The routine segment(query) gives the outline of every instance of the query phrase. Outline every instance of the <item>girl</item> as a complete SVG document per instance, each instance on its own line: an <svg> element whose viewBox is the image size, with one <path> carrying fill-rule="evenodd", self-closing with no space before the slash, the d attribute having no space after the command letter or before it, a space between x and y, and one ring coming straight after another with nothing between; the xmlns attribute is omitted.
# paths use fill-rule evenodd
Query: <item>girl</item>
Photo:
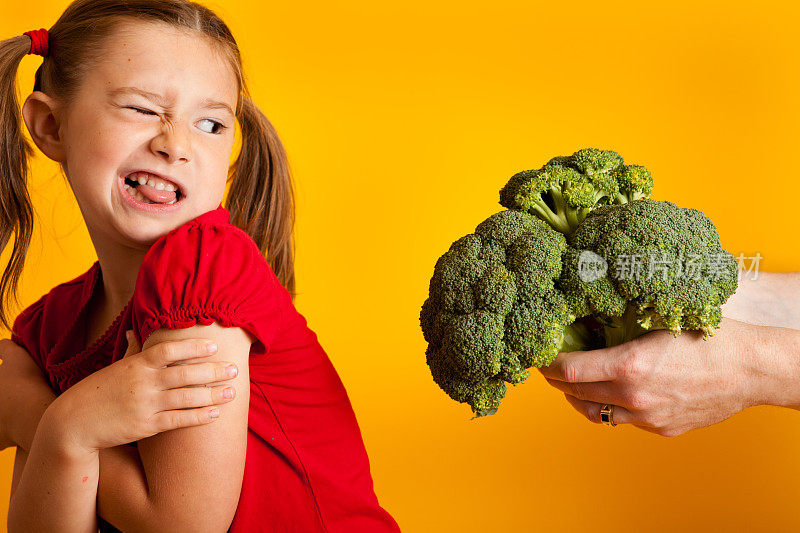
<svg viewBox="0 0 800 533"><path fill-rule="evenodd" d="M4 247L13 231L16 241L0 284L3 303L14 295L31 235L32 209L26 188L30 148L22 134L22 119L38 149L62 167L85 221L99 258L87 272L50 290L15 319L10 340L0 341L0 392L0 445L18 445L9 513L9 531L96 531L99 525L105 529L161 531L399 531L398 525L377 501L359 428L343 385L304 317L293 307L292 188L286 156L272 125L248 96L238 47L228 27L210 10L186 0L76 0L49 30L37 30L0 42L0 166L0 240ZM29 52L45 57L20 115L15 84L18 63ZM237 118L242 132L242 151L229 169ZM221 370L231 361L240 372L232 378ZM228 179L231 183L226 208L220 203ZM223 398L222 389L235 388L234 399ZM205 349L205 340L214 341L218 350ZM9 326L4 305L0 319Z"/></svg>

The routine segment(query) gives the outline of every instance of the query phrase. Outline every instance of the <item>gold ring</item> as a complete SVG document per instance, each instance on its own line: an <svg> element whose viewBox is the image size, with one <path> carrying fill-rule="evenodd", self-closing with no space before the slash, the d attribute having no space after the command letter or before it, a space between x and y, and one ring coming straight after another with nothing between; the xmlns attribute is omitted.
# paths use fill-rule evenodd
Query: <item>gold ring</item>
<svg viewBox="0 0 800 533"><path fill-rule="evenodd" d="M616 424L613 419L613 411L614 405L604 404L600 412L601 418L601 422L609 426L614 427Z"/></svg>

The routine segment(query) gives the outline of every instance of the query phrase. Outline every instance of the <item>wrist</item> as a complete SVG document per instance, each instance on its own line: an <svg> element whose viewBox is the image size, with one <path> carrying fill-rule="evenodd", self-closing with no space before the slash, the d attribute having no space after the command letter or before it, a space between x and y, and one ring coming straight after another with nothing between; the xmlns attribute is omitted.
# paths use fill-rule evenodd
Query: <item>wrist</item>
<svg viewBox="0 0 800 533"><path fill-rule="evenodd" d="M36 430L35 438L39 438L39 434L43 433L43 438L47 440L51 449L62 457L70 459L76 459L98 454L99 450L88 445L82 437L85 433L80 430L75 421L75 408L70 404L68 396L62 395L52 402L45 411Z"/></svg>
<svg viewBox="0 0 800 533"><path fill-rule="evenodd" d="M780 273L760 272L755 280L745 275L739 280L736 292L722 305L722 315L727 318L758 325L800 329L800 273Z"/></svg>
<svg viewBox="0 0 800 533"><path fill-rule="evenodd" d="M750 385L751 396L748 406L769 405L792 408L800 410L800 331L782 327L773 327L749 325L751 334L742 345L742 349L749 351L752 356L743 358L746 362L745 379Z"/></svg>

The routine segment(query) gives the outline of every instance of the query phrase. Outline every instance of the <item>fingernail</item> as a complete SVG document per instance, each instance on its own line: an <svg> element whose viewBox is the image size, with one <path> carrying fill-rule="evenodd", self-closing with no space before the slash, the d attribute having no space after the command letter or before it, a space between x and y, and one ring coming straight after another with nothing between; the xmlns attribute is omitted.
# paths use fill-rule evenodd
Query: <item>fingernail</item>
<svg viewBox="0 0 800 533"><path fill-rule="evenodd" d="M211 418L217 418L219 415L219 410L215 408L209 411L209 414Z"/></svg>
<svg viewBox="0 0 800 533"><path fill-rule="evenodd" d="M208 352L212 354L217 352L217 347L216 343L212 342L208 342L207 345Z"/></svg>
<svg viewBox="0 0 800 533"><path fill-rule="evenodd" d="M226 370L227 374L231 377L233 377L237 375L238 371L237 367L234 365L229 365Z"/></svg>
<svg viewBox="0 0 800 533"><path fill-rule="evenodd" d="M229 387L224 389L223 394L224 398L231 399L229 398L233 398L233 389Z"/></svg>

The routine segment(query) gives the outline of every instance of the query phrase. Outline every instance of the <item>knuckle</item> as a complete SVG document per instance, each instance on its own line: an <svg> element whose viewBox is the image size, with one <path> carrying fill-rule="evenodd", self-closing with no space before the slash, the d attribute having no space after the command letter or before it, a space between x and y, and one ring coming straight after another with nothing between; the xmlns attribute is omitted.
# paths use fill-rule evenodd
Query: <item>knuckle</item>
<svg viewBox="0 0 800 533"><path fill-rule="evenodd" d="M177 369L178 376L181 382L189 382L191 377L190 368L186 365L179 365Z"/></svg>
<svg viewBox="0 0 800 533"><path fill-rule="evenodd" d="M178 426L178 415L173 411L169 411L171 412L164 413L162 419L161 431L168 431L174 429Z"/></svg>
<svg viewBox="0 0 800 533"><path fill-rule="evenodd" d="M165 419L164 415L160 414L155 414L148 422L148 427L151 428L154 433L162 432L168 429Z"/></svg>
<svg viewBox="0 0 800 533"><path fill-rule="evenodd" d="M636 410L645 410L651 406L651 402L649 397L644 393L640 391L634 390L635 391L630 391L624 396L624 400L631 409Z"/></svg>
<svg viewBox="0 0 800 533"><path fill-rule="evenodd" d="M565 362L561 367L561 376L564 380L568 382L572 382L577 381L578 377L578 370L575 364L570 362Z"/></svg>
<svg viewBox="0 0 800 533"><path fill-rule="evenodd" d="M643 424L647 426L652 428L661 429L664 425L660 416L653 412L645 412L640 415L640 419Z"/></svg>
<svg viewBox="0 0 800 533"><path fill-rule="evenodd" d="M164 342L160 344L161 354L165 359L169 360L173 360L175 355L176 350L175 343L171 342Z"/></svg>
<svg viewBox="0 0 800 533"><path fill-rule="evenodd" d="M592 422L597 424L601 423L600 412L600 408L595 408L590 403L585 409L585 415L588 420Z"/></svg>
<svg viewBox="0 0 800 533"><path fill-rule="evenodd" d="M621 377L628 380L636 380L645 374L645 370L644 359L638 351L631 351L623 358L620 370Z"/></svg>
<svg viewBox="0 0 800 533"><path fill-rule="evenodd" d="M180 427L180 413L173 411L167 415L168 427L169 429Z"/></svg>
<svg viewBox="0 0 800 533"><path fill-rule="evenodd" d="M191 389L181 389L179 393L180 395L180 400L182 405L189 405L193 403L194 395L194 391Z"/></svg>
<svg viewBox="0 0 800 533"><path fill-rule="evenodd" d="M127 398L135 402L143 397L145 393L152 389L152 383L142 372L140 368L133 367L127 375L126 389L129 393Z"/></svg>
<svg viewBox="0 0 800 533"><path fill-rule="evenodd" d="M581 400L586 400L585 394L585 386L581 383L577 382L570 385L573 396Z"/></svg>

